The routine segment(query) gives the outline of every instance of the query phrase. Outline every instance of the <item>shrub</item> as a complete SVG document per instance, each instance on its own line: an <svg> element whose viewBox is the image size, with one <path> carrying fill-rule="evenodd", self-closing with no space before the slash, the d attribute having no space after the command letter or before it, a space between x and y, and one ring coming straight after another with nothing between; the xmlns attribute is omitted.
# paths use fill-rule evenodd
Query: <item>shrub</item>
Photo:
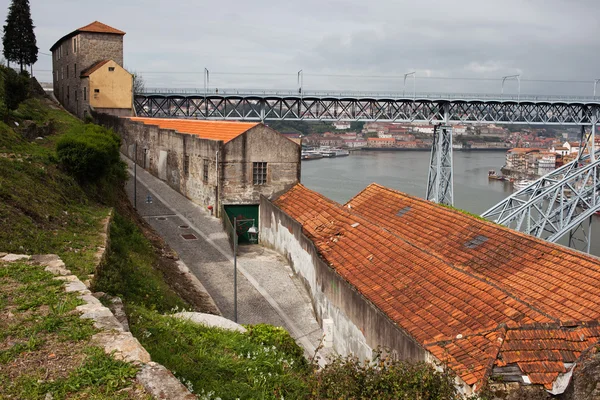
<svg viewBox="0 0 600 400"><path fill-rule="evenodd" d="M71 131L62 137L57 144L57 153L59 161L64 169L81 182L94 182L106 176L111 172L115 172L116 169L121 168L119 154L120 139L116 134L97 125L87 124L75 131Z"/></svg>
<svg viewBox="0 0 600 400"><path fill-rule="evenodd" d="M28 98L30 82L29 76L25 73L19 74L10 68L5 68L1 71L4 78L4 100L8 110L16 110L21 102L22 102Z"/></svg>
<svg viewBox="0 0 600 400"><path fill-rule="evenodd" d="M361 362L354 356L343 357L339 356L321 370L315 373L315 379L311 380L311 392L315 398L392 399L453 400L461 398L454 385L454 377L448 370L438 371L433 365L423 362L418 363L401 361L392 357L385 357L380 349L375 354L372 362Z"/></svg>
<svg viewBox="0 0 600 400"><path fill-rule="evenodd" d="M288 354L291 354L299 359L306 360L303 358L304 352L302 348L301 348L284 328L274 326L265 324L258 324L254 325L250 325L246 326L251 340L258 344L261 344L267 346L274 346L278 349Z"/></svg>

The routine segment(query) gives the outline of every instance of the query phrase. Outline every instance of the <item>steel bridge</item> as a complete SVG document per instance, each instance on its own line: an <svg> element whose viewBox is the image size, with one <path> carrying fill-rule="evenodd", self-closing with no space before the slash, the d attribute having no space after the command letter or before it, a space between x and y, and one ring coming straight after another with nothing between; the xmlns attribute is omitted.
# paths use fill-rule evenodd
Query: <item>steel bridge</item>
<svg viewBox="0 0 600 400"><path fill-rule="evenodd" d="M427 200L453 205L452 123L482 123L581 126L580 152L576 160L539 179L528 187L518 191L481 215L504 225L553 242L569 233L569 246L588 252L590 248L592 217L600 208L600 151L594 148L595 131L600 112L600 97L476 94L412 93L411 97L402 93L380 92L375 93L289 90L216 89L212 91L197 89L152 89L134 96L134 106L136 114L144 117L263 121L269 120L422 122L435 125L426 195Z"/></svg>
<svg viewBox="0 0 600 400"><path fill-rule="evenodd" d="M134 107L138 116L143 117L265 121L270 120L363 121L449 123L518 123L540 125L590 125L593 113L600 105L600 97L553 96L474 94L413 93L410 97L401 93L383 92L372 93L366 92L299 91L281 90L216 89L210 92L192 89L151 89L134 97Z"/></svg>

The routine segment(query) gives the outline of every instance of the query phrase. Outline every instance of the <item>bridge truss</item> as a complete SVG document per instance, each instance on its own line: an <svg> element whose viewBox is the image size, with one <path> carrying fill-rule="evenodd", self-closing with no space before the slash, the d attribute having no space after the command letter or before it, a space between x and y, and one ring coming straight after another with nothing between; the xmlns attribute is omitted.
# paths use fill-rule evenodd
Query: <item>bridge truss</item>
<svg viewBox="0 0 600 400"><path fill-rule="evenodd" d="M583 128L580 151L577 159L542 177L528 186L511 195L482 214L486 218L491 219L498 223L534 236L553 242L568 234L570 247L586 252L590 252L592 216L600 210L600 149L588 148L595 135L595 125L591 130L586 133Z"/></svg>
<svg viewBox="0 0 600 400"><path fill-rule="evenodd" d="M250 91L246 93L222 91L222 93L144 93L135 96L134 105L137 116L145 117L264 121L269 120L307 120L330 121L346 120L361 121L473 123L518 123L540 125L576 125L589 124L593 110L600 105L600 98L528 96L511 97L474 94L416 94L412 99L391 94L340 93L336 94L315 92L303 94L288 92L268 92Z"/></svg>
<svg viewBox="0 0 600 400"><path fill-rule="evenodd" d="M507 96L472 94L414 94L411 98L391 93L343 93L247 90L223 90L219 93L203 93L197 90L160 90L136 95L134 105L137 116L144 117L261 121L272 120L337 121L425 122L436 126L429 168L426 198L442 204L453 205L452 160L452 137L450 123L479 123L582 126L581 149L578 159L539 179L529 186L515 193L485 212L482 216L523 232L554 242L569 233L569 246L589 252L590 247L592 215L600 209L600 155L593 147L596 126L600 104L600 97ZM591 132L585 133L584 126L592 126ZM588 143L592 143L592 149L585 155Z"/></svg>

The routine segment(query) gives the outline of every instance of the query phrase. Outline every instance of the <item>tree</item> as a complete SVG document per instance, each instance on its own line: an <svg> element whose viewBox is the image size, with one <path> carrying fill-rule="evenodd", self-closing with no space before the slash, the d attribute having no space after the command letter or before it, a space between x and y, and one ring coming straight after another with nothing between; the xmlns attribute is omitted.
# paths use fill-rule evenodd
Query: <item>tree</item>
<svg viewBox="0 0 600 400"><path fill-rule="evenodd" d="M143 76L139 73L135 71L132 73L133 77L133 91L134 95L136 94L143 93L145 90L145 82Z"/></svg>
<svg viewBox="0 0 600 400"><path fill-rule="evenodd" d="M37 61L38 49L32 20L30 11L29 0L12 0L4 27L3 44L3 53L8 62L13 61L19 63L21 72L24 72L24 66L33 64Z"/></svg>

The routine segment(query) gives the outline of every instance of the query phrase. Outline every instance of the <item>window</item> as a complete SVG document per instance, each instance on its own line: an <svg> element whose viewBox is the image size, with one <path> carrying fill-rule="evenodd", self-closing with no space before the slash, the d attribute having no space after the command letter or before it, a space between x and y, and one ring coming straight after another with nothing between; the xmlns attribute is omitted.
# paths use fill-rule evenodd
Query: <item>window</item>
<svg viewBox="0 0 600 400"><path fill-rule="evenodd" d="M108 67L109 72L114 72L115 68L116 67Z"/></svg>
<svg viewBox="0 0 600 400"><path fill-rule="evenodd" d="M190 159L188 154L184 155L184 176L189 176L189 165Z"/></svg>
<svg viewBox="0 0 600 400"><path fill-rule="evenodd" d="M66 76L68 80L69 77L69 67L67 64L66 69Z"/></svg>
<svg viewBox="0 0 600 400"><path fill-rule="evenodd" d="M71 103L70 102L70 89L68 85L67 87L66 93L67 97L67 104Z"/></svg>
<svg viewBox="0 0 600 400"><path fill-rule="evenodd" d="M256 185L262 185L266 184L267 180L267 163L265 162L254 162L253 165L253 184Z"/></svg>
<svg viewBox="0 0 600 400"><path fill-rule="evenodd" d="M62 66L60 70L61 79L64 79L64 71Z"/></svg>
<svg viewBox="0 0 600 400"><path fill-rule="evenodd" d="M203 162L203 179L204 183L207 183L208 181L209 159L204 159Z"/></svg>
<svg viewBox="0 0 600 400"><path fill-rule="evenodd" d="M75 62L74 67L74 77L78 76L77 75L77 65Z"/></svg>
<svg viewBox="0 0 600 400"><path fill-rule="evenodd" d="M87 89L85 86L83 89L83 99L84 101L87 100Z"/></svg>
<svg viewBox="0 0 600 400"><path fill-rule="evenodd" d="M99 93L100 91L100 89L94 89L94 93Z"/></svg>
<svg viewBox="0 0 600 400"><path fill-rule="evenodd" d="M73 53L76 53L77 51L77 37L74 37L72 41L73 45Z"/></svg>
<svg viewBox="0 0 600 400"><path fill-rule="evenodd" d="M65 43L66 53L67 57L69 53L69 50L68 43Z"/></svg>

